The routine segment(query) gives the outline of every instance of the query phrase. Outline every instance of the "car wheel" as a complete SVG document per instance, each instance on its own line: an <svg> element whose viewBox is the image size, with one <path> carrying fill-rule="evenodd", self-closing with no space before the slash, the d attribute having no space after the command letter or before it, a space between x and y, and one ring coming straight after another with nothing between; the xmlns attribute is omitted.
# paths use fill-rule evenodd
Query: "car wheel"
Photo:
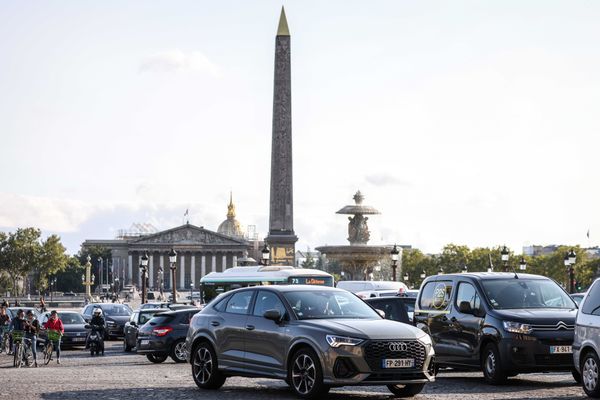
<svg viewBox="0 0 600 400"><path fill-rule="evenodd" d="M600 397L599 372L599 368L600 362L595 352L592 351L587 353L582 361L581 372L582 379L583 383L583 388L585 392L589 397L598 398Z"/></svg>
<svg viewBox="0 0 600 400"><path fill-rule="evenodd" d="M506 382L507 377L506 373L502 369L502 365L499 352L496 345L490 342L485 348L482 357L482 368L484 376L486 382L494 385L498 385L502 384Z"/></svg>
<svg viewBox="0 0 600 400"><path fill-rule="evenodd" d="M192 359L192 372L194 381L199 388L215 390L220 388L225 382L226 378L218 369L218 362L216 354L212 347L209 343L204 342L201 343L195 348Z"/></svg>
<svg viewBox="0 0 600 400"><path fill-rule="evenodd" d="M312 349L303 348L296 352L292 358L288 370L288 379L291 383L291 387L297 396L306 399L314 399L324 395L329 391L329 387L324 385L322 369L316 353Z"/></svg>
<svg viewBox="0 0 600 400"><path fill-rule="evenodd" d="M123 348L124 352L130 352L132 348L132 347L127 344L127 340L125 337L123 343Z"/></svg>
<svg viewBox="0 0 600 400"><path fill-rule="evenodd" d="M168 355L166 354L147 354L146 356L148 360L154 363L158 364L163 362L167 359Z"/></svg>
<svg viewBox="0 0 600 400"><path fill-rule="evenodd" d="M416 395L422 391L425 385L426 384L409 384L405 385L387 385L387 387L390 391L396 397L412 397Z"/></svg>
<svg viewBox="0 0 600 400"><path fill-rule="evenodd" d="M580 373L575 369L573 369L572 372L573 379L579 384L583 383L582 382L582 377Z"/></svg>
<svg viewBox="0 0 600 400"><path fill-rule="evenodd" d="M183 339L177 341L173 344L170 356L176 363L182 363L186 361L186 357L187 355L186 351L185 342Z"/></svg>

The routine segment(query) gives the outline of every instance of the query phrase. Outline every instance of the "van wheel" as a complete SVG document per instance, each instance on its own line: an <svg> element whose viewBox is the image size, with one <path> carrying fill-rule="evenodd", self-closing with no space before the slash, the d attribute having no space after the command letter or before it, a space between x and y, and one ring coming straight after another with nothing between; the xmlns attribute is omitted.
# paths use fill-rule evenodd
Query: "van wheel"
<svg viewBox="0 0 600 400"><path fill-rule="evenodd" d="M323 375L322 370L318 356L313 350L306 348L302 348L294 354L288 368L288 379L291 384L290 386L297 396L304 399L318 399L327 394L330 387L323 384Z"/></svg>
<svg viewBox="0 0 600 400"><path fill-rule="evenodd" d="M586 394L590 397L599 399L600 395L599 374L600 362L595 352L591 351L585 355L583 361L582 359L581 373L583 384L583 388Z"/></svg>
<svg viewBox="0 0 600 400"><path fill-rule="evenodd" d="M216 354L212 347L209 343L203 342L198 345L195 349L192 358L192 372L194 381L199 388L216 390L220 388L225 382L226 378L218 369L218 362Z"/></svg>
<svg viewBox="0 0 600 400"><path fill-rule="evenodd" d="M416 395L421 392L425 385L426 384L408 384L406 385L387 385L387 387L394 396L403 398L406 397L412 397Z"/></svg>
<svg viewBox="0 0 600 400"><path fill-rule="evenodd" d="M502 369L502 365L499 352L496 345L491 343L486 346L482 355L481 364L484 376L486 382L493 385L500 385L505 383L507 378L506 373Z"/></svg>

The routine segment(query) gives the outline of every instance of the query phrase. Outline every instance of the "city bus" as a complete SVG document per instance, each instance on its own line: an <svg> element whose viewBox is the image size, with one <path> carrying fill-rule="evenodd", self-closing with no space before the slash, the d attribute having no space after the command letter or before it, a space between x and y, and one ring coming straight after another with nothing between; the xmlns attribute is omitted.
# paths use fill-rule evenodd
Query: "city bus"
<svg viewBox="0 0 600 400"><path fill-rule="evenodd" d="M325 286L333 287L334 283L333 276L323 271L315 269L303 269L290 266L245 266L230 268L222 272L212 272L201 278L201 298L207 303L219 294L234 289L244 287L262 285L270 285L293 284Z"/></svg>

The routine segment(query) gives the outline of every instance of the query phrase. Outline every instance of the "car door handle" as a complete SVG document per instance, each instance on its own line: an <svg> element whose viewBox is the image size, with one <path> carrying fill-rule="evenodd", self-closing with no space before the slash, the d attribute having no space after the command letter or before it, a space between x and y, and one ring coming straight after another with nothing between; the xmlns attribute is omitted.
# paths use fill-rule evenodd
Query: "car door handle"
<svg viewBox="0 0 600 400"><path fill-rule="evenodd" d="M253 325L246 325L246 329L249 330L254 330L255 328L255 326Z"/></svg>
<svg viewBox="0 0 600 400"><path fill-rule="evenodd" d="M217 321L211 321L211 325L217 327L215 326L219 326L221 324Z"/></svg>

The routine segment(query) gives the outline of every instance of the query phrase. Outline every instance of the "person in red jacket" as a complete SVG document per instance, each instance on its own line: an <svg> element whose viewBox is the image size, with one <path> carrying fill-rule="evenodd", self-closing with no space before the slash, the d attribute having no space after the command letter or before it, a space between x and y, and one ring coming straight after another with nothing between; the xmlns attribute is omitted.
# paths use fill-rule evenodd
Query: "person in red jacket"
<svg viewBox="0 0 600 400"><path fill-rule="evenodd" d="M64 327L62 322L58 316L57 311L53 310L48 321L44 324L44 328L49 330L53 330L59 332L61 336L64 334ZM53 345L56 350L57 356L57 363L60 364L60 345L61 341L60 338L58 340L53 342Z"/></svg>

